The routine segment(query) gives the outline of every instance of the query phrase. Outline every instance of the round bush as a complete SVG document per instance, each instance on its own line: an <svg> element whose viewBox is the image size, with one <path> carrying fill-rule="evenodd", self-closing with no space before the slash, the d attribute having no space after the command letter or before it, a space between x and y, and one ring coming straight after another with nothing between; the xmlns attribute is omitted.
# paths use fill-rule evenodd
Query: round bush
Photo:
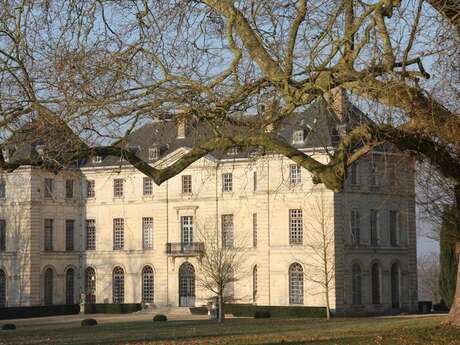
<svg viewBox="0 0 460 345"><path fill-rule="evenodd" d="M261 318L270 318L271 316L270 312L269 310L261 309L260 310L256 310L254 314L254 318L258 319Z"/></svg>
<svg viewBox="0 0 460 345"><path fill-rule="evenodd" d="M81 326L93 326L97 325L97 321L94 319L85 319L81 321Z"/></svg>
<svg viewBox="0 0 460 345"><path fill-rule="evenodd" d="M167 321L167 319L166 315L160 314L158 314L154 316L153 321L156 322L163 322Z"/></svg>
<svg viewBox="0 0 460 345"><path fill-rule="evenodd" d="M13 324L5 324L3 325L2 326L2 330L15 330L16 328L17 327Z"/></svg>

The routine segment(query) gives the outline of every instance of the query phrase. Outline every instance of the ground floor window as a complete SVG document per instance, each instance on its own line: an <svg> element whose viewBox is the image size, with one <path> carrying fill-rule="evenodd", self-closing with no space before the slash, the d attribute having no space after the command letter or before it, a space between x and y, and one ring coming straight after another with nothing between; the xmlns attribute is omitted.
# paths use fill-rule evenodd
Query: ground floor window
<svg viewBox="0 0 460 345"><path fill-rule="evenodd" d="M66 271L66 304L74 304L75 288L75 278L74 269L70 268Z"/></svg>
<svg viewBox="0 0 460 345"><path fill-rule="evenodd" d="M372 288L372 303L375 304L380 304L381 302L381 271L380 267L378 263L374 263L372 266L371 270Z"/></svg>
<svg viewBox="0 0 460 345"><path fill-rule="evenodd" d="M90 267L89 266L86 270L85 281L85 302L89 304L93 304L96 303L96 276L94 268Z"/></svg>
<svg viewBox="0 0 460 345"><path fill-rule="evenodd" d="M352 267L352 304L357 305L361 305L362 303L362 285L361 272L361 268L359 264L354 264Z"/></svg>
<svg viewBox="0 0 460 345"><path fill-rule="evenodd" d="M151 266L145 266L142 271L142 301L146 303L154 303L154 272Z"/></svg>
<svg viewBox="0 0 460 345"><path fill-rule="evenodd" d="M2 270L0 270L0 307L5 307L6 305L6 275L4 271Z"/></svg>
<svg viewBox="0 0 460 345"><path fill-rule="evenodd" d="M44 274L44 301L45 305L49 305L53 304L53 286L54 274L52 268L47 268Z"/></svg>
<svg viewBox="0 0 460 345"><path fill-rule="evenodd" d="M125 291L124 280L124 270L120 267L116 267L113 271L113 303L119 304L124 303L124 295Z"/></svg>
<svg viewBox="0 0 460 345"><path fill-rule="evenodd" d="M185 262L180 266L179 271L179 305L182 307L193 307L195 304L195 271L193 265L187 262Z"/></svg>
<svg viewBox="0 0 460 345"><path fill-rule="evenodd" d="M304 293L303 288L303 269L301 265L297 263L293 263L289 269L289 304L303 304L303 297Z"/></svg>

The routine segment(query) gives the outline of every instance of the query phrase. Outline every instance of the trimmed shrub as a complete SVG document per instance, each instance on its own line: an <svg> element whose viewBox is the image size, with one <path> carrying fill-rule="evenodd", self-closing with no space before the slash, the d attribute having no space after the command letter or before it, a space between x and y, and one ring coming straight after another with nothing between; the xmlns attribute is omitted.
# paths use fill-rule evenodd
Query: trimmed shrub
<svg viewBox="0 0 460 345"><path fill-rule="evenodd" d="M271 316L270 311L265 309L259 309L261 310L256 310L254 314L254 318L259 319L266 318L270 318Z"/></svg>
<svg viewBox="0 0 460 345"><path fill-rule="evenodd" d="M167 319L166 315L160 314L158 314L154 316L153 319L154 322L166 322L167 320Z"/></svg>
<svg viewBox="0 0 460 345"><path fill-rule="evenodd" d="M2 330L15 330L16 328L17 327L13 324L5 324L3 325L2 326Z"/></svg>
<svg viewBox="0 0 460 345"><path fill-rule="evenodd" d="M247 304L225 304L225 312L231 314L232 314L236 317L254 317L257 310L266 310L270 312L270 317L273 318L313 318L311 317L326 318L326 307L316 307L294 306L266 306Z"/></svg>
<svg viewBox="0 0 460 345"><path fill-rule="evenodd" d="M38 306L12 307L0 308L1 319L16 319L38 317L57 316L61 315L65 315L78 314L80 311L80 307L77 303L72 305L60 305Z"/></svg>
<svg viewBox="0 0 460 345"><path fill-rule="evenodd" d="M82 327L89 326L93 326L97 325L97 321L94 319L84 319L81 321L81 325Z"/></svg>
<svg viewBox="0 0 460 345"><path fill-rule="evenodd" d="M136 312L142 309L141 304L139 303L112 304L107 303L102 303L98 304L85 304L84 310L86 314L94 314L98 313L105 314L123 314Z"/></svg>

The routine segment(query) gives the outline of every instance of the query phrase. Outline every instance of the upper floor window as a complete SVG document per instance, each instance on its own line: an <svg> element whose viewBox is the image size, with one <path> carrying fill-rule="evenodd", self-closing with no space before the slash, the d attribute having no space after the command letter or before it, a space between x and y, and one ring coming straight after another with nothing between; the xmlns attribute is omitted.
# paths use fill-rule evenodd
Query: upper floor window
<svg viewBox="0 0 460 345"><path fill-rule="evenodd" d="M253 213L253 247L256 248L257 246L257 232L258 228L257 217L257 213Z"/></svg>
<svg viewBox="0 0 460 345"><path fill-rule="evenodd" d="M74 197L74 180L73 180L70 179L65 181L65 195L67 199L70 199Z"/></svg>
<svg viewBox="0 0 460 345"><path fill-rule="evenodd" d="M122 179L114 179L113 182L113 189L114 197L122 197L124 192L124 180Z"/></svg>
<svg viewBox="0 0 460 345"><path fill-rule="evenodd" d="M89 250L95 250L96 248L96 229L95 220L93 219L87 219L86 222L86 249Z"/></svg>
<svg viewBox="0 0 460 345"><path fill-rule="evenodd" d="M116 304L120 304L124 303L125 288L124 275L124 271L121 267L117 266L118 267L115 267L113 271L112 282L112 295L113 303Z"/></svg>
<svg viewBox="0 0 460 345"><path fill-rule="evenodd" d="M0 250L1 252L6 251L6 222L4 219L0 219Z"/></svg>
<svg viewBox="0 0 460 345"><path fill-rule="evenodd" d="M47 198L51 198L53 197L54 187L54 180L49 178L45 178L44 183L44 197Z"/></svg>
<svg viewBox="0 0 460 345"><path fill-rule="evenodd" d="M301 183L301 170L300 166L295 164L291 164L290 167L290 184L292 185L296 185Z"/></svg>
<svg viewBox="0 0 460 345"><path fill-rule="evenodd" d="M92 162L98 164L102 162L102 156L95 156L92 158Z"/></svg>
<svg viewBox="0 0 460 345"><path fill-rule="evenodd" d="M360 217L359 210L357 209L352 209L351 214L351 233L352 243L356 245L360 245Z"/></svg>
<svg viewBox="0 0 460 345"><path fill-rule="evenodd" d="M377 246L379 243L379 234L378 217L379 213L378 210L372 209L370 211L370 241L372 246Z"/></svg>
<svg viewBox="0 0 460 345"><path fill-rule="evenodd" d="M6 289L7 291L6 282L6 276L5 272L1 269L0 270L0 308L6 307Z"/></svg>
<svg viewBox="0 0 460 345"><path fill-rule="evenodd" d="M123 249L124 247L124 219L122 218L116 218L114 219L113 220L113 247L115 250L118 249Z"/></svg>
<svg viewBox="0 0 460 345"><path fill-rule="evenodd" d="M296 244L303 244L303 218L302 209L290 209L289 212L289 242L291 245Z"/></svg>
<svg viewBox="0 0 460 345"><path fill-rule="evenodd" d="M147 177L143 177L143 195L145 196L149 196L153 195L153 181L151 178Z"/></svg>
<svg viewBox="0 0 460 345"><path fill-rule="evenodd" d="M372 186L374 187L379 185L378 172L377 164L376 161L372 160L369 163L369 180L370 186Z"/></svg>
<svg viewBox="0 0 460 345"><path fill-rule="evenodd" d="M74 249L74 235L75 221L73 220L66 220L65 225L66 226L65 231L66 229L65 235L65 239L66 251L73 251Z"/></svg>
<svg viewBox="0 0 460 345"><path fill-rule="evenodd" d="M228 248L234 247L233 246L233 216L232 214L228 214L226 215L222 215L222 246Z"/></svg>
<svg viewBox="0 0 460 345"><path fill-rule="evenodd" d="M354 162L350 167L350 184L354 186L359 185L359 173L358 166L357 162Z"/></svg>
<svg viewBox="0 0 460 345"><path fill-rule="evenodd" d="M233 178L232 173L226 173L222 174L222 191L225 192L232 192L233 190Z"/></svg>
<svg viewBox="0 0 460 345"><path fill-rule="evenodd" d="M389 223L390 241L390 245L393 246L398 246L399 242L399 224L398 220L399 216L398 211L393 210L389 210Z"/></svg>
<svg viewBox="0 0 460 345"><path fill-rule="evenodd" d="M181 216L181 242L185 244L189 244L193 243L193 216Z"/></svg>
<svg viewBox="0 0 460 345"><path fill-rule="evenodd" d="M149 160L155 160L159 158L160 154L160 149L157 147L153 147L155 148L149 148Z"/></svg>
<svg viewBox="0 0 460 345"><path fill-rule="evenodd" d="M191 194L192 192L192 176L190 175L182 175L182 193L187 194Z"/></svg>
<svg viewBox="0 0 460 345"><path fill-rule="evenodd" d="M293 134L293 141L292 139L293 144L303 144L304 142L304 131L302 130L295 130Z"/></svg>
<svg viewBox="0 0 460 345"><path fill-rule="evenodd" d="M381 302L381 269L379 264L378 263L374 263L371 268L371 288L372 304L380 304Z"/></svg>
<svg viewBox="0 0 460 345"><path fill-rule="evenodd" d="M95 196L95 181L93 180L87 180L86 183L86 192L87 198L94 198Z"/></svg>
<svg viewBox="0 0 460 345"><path fill-rule="evenodd" d="M236 155L240 152L239 151L238 147L234 147L230 148L227 152L228 155Z"/></svg>
<svg viewBox="0 0 460 345"><path fill-rule="evenodd" d="M6 184L5 180L1 179L0 180L0 199L4 199L6 196Z"/></svg>
<svg viewBox="0 0 460 345"><path fill-rule="evenodd" d="M47 251L52 251L53 249L53 224L54 220L52 219L45 219L44 222L44 250Z"/></svg>
<svg viewBox="0 0 460 345"><path fill-rule="evenodd" d="M255 170L253 173L253 190L254 192L257 191L257 173Z"/></svg>
<svg viewBox="0 0 460 345"><path fill-rule="evenodd" d="M151 217L146 217L142 218L142 227L143 245L143 249L153 249L153 218Z"/></svg>

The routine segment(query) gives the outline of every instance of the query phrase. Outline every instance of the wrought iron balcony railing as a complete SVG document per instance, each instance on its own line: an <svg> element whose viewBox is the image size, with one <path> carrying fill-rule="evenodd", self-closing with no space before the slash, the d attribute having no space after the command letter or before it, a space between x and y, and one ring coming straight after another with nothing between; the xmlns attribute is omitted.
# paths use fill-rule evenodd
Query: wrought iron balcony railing
<svg viewBox="0 0 460 345"><path fill-rule="evenodd" d="M167 243L166 246L166 253L171 256L193 256L200 255L205 252L204 251L204 243L202 242L194 242L190 243L186 242L180 242L178 243Z"/></svg>

